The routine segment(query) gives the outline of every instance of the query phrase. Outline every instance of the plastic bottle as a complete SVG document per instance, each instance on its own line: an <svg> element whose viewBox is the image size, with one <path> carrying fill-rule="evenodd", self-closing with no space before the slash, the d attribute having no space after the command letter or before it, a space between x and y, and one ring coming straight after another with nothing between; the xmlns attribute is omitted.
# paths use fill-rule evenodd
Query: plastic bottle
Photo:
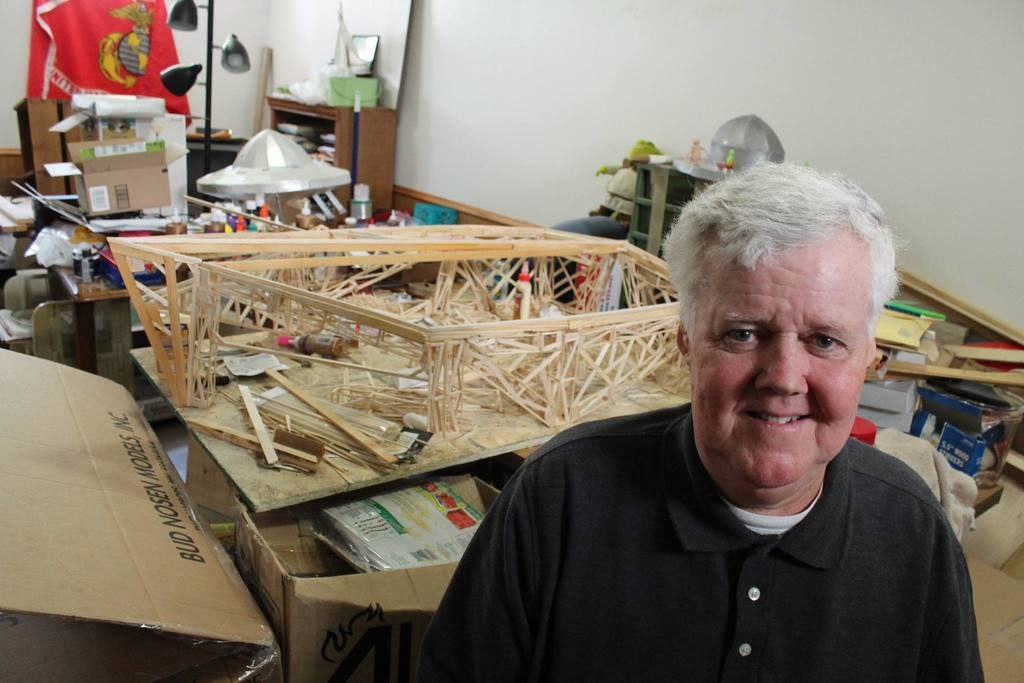
<svg viewBox="0 0 1024 683"><path fill-rule="evenodd" d="M530 318L531 301L532 297L531 275L528 269L528 262L524 261L516 283L516 291L514 299L514 318L519 319L526 319Z"/></svg>
<svg viewBox="0 0 1024 683"><path fill-rule="evenodd" d="M210 214L210 221L207 227L207 232L212 233L223 233L228 231L227 228L225 212L218 208L213 208Z"/></svg>
<svg viewBox="0 0 1024 683"><path fill-rule="evenodd" d="M256 200L246 200L246 212L251 215L256 215L259 210L259 206ZM247 220L247 231L258 231L258 221L251 219Z"/></svg>
<svg viewBox="0 0 1024 683"><path fill-rule="evenodd" d="M265 203L261 203L258 216L262 219L269 219L269 208ZM266 220L262 220L257 223L256 230L260 232L267 232L269 229L269 225Z"/></svg>
<svg viewBox="0 0 1024 683"><path fill-rule="evenodd" d="M356 218L359 225L364 225L371 217L373 212L369 186L363 183L359 183L354 186L350 215Z"/></svg>
<svg viewBox="0 0 1024 683"><path fill-rule="evenodd" d="M225 222L226 226L224 232L228 233L232 233L236 231L237 221L237 216L234 212L239 208L231 202L227 206Z"/></svg>
<svg viewBox="0 0 1024 683"><path fill-rule="evenodd" d="M318 222L316 218L312 214L310 204L308 198L304 202L300 215L296 219L296 223L298 227L307 230L316 226Z"/></svg>

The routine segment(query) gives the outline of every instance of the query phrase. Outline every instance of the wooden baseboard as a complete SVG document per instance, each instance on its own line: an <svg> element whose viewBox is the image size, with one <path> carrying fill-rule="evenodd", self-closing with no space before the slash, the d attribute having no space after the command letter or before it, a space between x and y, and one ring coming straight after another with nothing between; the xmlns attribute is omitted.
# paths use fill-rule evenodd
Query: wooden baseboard
<svg viewBox="0 0 1024 683"><path fill-rule="evenodd" d="M484 209L403 186L395 185L393 191L393 208L411 214L416 203L423 202L445 206L457 210L459 215L458 224L466 224L515 226L538 226L533 223L489 211Z"/></svg>

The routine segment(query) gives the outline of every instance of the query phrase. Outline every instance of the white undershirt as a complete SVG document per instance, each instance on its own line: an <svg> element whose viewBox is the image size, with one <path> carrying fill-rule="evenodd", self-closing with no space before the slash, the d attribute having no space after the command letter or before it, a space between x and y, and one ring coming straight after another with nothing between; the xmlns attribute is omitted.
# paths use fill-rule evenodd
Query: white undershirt
<svg viewBox="0 0 1024 683"><path fill-rule="evenodd" d="M767 515L751 512L735 506L723 498L723 500L736 517L750 530L761 535L781 535L787 532L805 518L813 508L820 498L821 494L820 488L817 497L802 511L792 515Z"/></svg>

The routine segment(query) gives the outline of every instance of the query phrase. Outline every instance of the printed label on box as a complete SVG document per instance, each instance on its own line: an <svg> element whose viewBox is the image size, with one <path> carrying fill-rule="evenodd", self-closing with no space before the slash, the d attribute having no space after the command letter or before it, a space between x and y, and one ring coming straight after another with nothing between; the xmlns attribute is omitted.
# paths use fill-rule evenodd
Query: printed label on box
<svg viewBox="0 0 1024 683"><path fill-rule="evenodd" d="M127 184L114 185L114 191L117 208L127 210L130 206L130 198Z"/></svg>
<svg viewBox="0 0 1024 683"><path fill-rule="evenodd" d="M110 208L110 201L108 192L106 186L96 186L88 189L90 206L92 212L108 211Z"/></svg>
<svg viewBox="0 0 1024 683"><path fill-rule="evenodd" d="M986 449L986 444L984 440L963 432L951 423L946 423L942 430L937 448L954 468L972 476L977 473L980 468L981 461Z"/></svg>

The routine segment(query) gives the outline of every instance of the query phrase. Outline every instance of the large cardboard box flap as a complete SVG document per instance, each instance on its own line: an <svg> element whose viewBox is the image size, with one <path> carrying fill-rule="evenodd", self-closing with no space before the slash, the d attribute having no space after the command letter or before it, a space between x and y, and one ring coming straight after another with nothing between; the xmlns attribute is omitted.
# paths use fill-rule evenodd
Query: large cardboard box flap
<svg viewBox="0 0 1024 683"><path fill-rule="evenodd" d="M356 573L314 537L307 510L300 507L254 515L245 510L236 528L236 556L242 572L259 598L280 639L286 676L293 683L307 683L333 681L412 681L421 638L451 579L455 563L369 573ZM467 477L447 479L473 506L485 511L498 493L483 482Z"/></svg>
<svg viewBox="0 0 1024 683"><path fill-rule="evenodd" d="M212 541L190 508L177 475L127 390L112 381L47 361L0 350L0 375L5 381L0 400L0 519L0 610L11 625L0 629L0 677L19 677L30 671L42 680L57 672L81 680L99 680L130 671L147 680L162 679L188 668L243 659L245 669L277 666L273 633L220 546ZM51 648L55 638L69 647Z"/></svg>
<svg viewBox="0 0 1024 683"><path fill-rule="evenodd" d="M986 680L992 683L1019 681L1024 673L1024 582L1018 581L1001 571L976 560L968 558L968 566L971 577L981 656Z"/></svg>

